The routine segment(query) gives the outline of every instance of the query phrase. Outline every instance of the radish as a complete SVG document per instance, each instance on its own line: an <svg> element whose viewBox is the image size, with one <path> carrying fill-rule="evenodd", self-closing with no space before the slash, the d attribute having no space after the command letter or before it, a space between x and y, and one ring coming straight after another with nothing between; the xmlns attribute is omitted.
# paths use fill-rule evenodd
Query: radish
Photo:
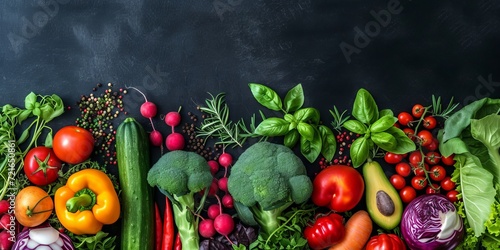
<svg viewBox="0 0 500 250"><path fill-rule="evenodd" d="M204 219L199 223L199 227L198 230L200 235L206 238L210 238L214 236L216 232L215 228L214 227L214 220L210 219Z"/></svg>
<svg viewBox="0 0 500 250"><path fill-rule="evenodd" d="M4 230L1 232L0 233L0 249L11 249L14 243L14 241L13 241L8 238L12 237L9 233L8 231Z"/></svg>
<svg viewBox="0 0 500 250"><path fill-rule="evenodd" d="M223 177L218 180L218 185L219 189L227 193L228 191L228 187L227 185L228 179L227 177Z"/></svg>
<svg viewBox="0 0 500 250"><path fill-rule="evenodd" d="M165 143L168 150L172 151L177 150L181 150L184 148L185 144L185 140L183 136L179 133L173 132L167 136Z"/></svg>
<svg viewBox="0 0 500 250"><path fill-rule="evenodd" d="M222 153L219 157L218 161L220 165L224 167L224 168L228 168L232 163L233 159L231 155L228 153Z"/></svg>
<svg viewBox="0 0 500 250"><path fill-rule="evenodd" d="M229 194L225 194L222 198L222 202L223 206L230 209L234 208L234 202L232 196Z"/></svg>
<svg viewBox="0 0 500 250"><path fill-rule="evenodd" d="M217 180L214 178L212 181L211 186L210 186L208 195L211 196L215 196L217 193L219 189L218 187Z"/></svg>
<svg viewBox="0 0 500 250"><path fill-rule="evenodd" d="M11 222L10 216L11 217L9 214L6 213L2 215L0 219L0 225L1 225L3 229L7 230L9 229L9 225Z"/></svg>
<svg viewBox="0 0 500 250"><path fill-rule="evenodd" d="M181 121L181 116L179 112L180 111L172 111L168 113L167 113L164 119L165 123L169 126L174 127L179 125Z"/></svg>
<svg viewBox="0 0 500 250"><path fill-rule="evenodd" d="M9 209L10 203L9 205L9 201L5 200L0 200L0 214L7 213Z"/></svg>
<svg viewBox="0 0 500 250"><path fill-rule="evenodd" d="M153 130L150 134L149 136L151 144L154 146L162 146L163 141L163 137L161 133L162 132L156 131L158 130Z"/></svg>
<svg viewBox="0 0 500 250"><path fill-rule="evenodd" d="M220 234L224 236L229 240L228 235L233 231L234 227L234 221L233 219L230 215L225 213L221 213L221 214L217 216L214 220L213 225L216 231Z"/></svg>
<svg viewBox="0 0 500 250"><path fill-rule="evenodd" d="M213 204L209 206L207 210L207 214L209 218L214 219L220 214L220 208L218 204Z"/></svg>
<svg viewBox="0 0 500 250"><path fill-rule="evenodd" d="M208 163L209 167L210 165L210 170L213 176L219 171L219 165L217 161L213 160L209 160Z"/></svg>
<svg viewBox="0 0 500 250"><path fill-rule="evenodd" d="M157 110L157 108L155 104L151 102L148 101L146 96L143 92L138 89L134 87L125 87L128 89L130 88L135 90L139 92L143 97L145 101L142 105L141 104L140 111L142 116L149 119L155 116L156 116Z"/></svg>

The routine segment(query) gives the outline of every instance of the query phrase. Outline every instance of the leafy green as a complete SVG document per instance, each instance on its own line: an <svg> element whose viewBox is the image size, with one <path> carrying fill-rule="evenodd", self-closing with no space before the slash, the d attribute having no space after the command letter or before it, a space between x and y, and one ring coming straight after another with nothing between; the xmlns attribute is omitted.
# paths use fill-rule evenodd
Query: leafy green
<svg viewBox="0 0 500 250"><path fill-rule="evenodd" d="M269 109L276 111L281 111L282 109L282 103L281 99L277 93L272 89L262 84L250 83L249 86L252 93L255 99L263 106ZM296 101L292 100L287 100L288 103L293 103ZM295 95L290 95L290 99L291 98Z"/></svg>
<svg viewBox="0 0 500 250"><path fill-rule="evenodd" d="M500 115L492 114L478 120L476 119L471 120L471 133L473 138L479 141L484 144L489 156L482 161L483 167L492 173L494 178L494 182L498 185L500 185L500 155L499 151L500 147Z"/></svg>
<svg viewBox="0 0 500 250"><path fill-rule="evenodd" d="M284 99L284 107L286 112L293 112L299 109L303 105L304 101L304 95L303 91L302 86L301 84L297 84L297 85L288 91Z"/></svg>
<svg viewBox="0 0 500 250"><path fill-rule="evenodd" d="M96 235L92 236L76 236L72 237L74 246L75 246L75 249L84 250L111 250L115 249L115 244L116 236L109 236L109 234L101 231L99 231Z"/></svg>
<svg viewBox="0 0 500 250"><path fill-rule="evenodd" d="M379 118L379 114L378 107L374 99L370 93L365 89L362 88L358 90L354 103L353 107L352 114L355 118L363 123L367 124L371 124L375 122Z"/></svg>

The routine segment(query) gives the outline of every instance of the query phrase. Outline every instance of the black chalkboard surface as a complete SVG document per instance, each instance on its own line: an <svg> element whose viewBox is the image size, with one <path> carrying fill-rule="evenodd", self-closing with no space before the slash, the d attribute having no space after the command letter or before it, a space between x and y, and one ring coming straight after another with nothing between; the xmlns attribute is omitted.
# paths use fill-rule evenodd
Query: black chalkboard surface
<svg viewBox="0 0 500 250"><path fill-rule="evenodd" d="M68 106L75 105L80 95L87 94L98 83L113 83L119 87L134 86L145 92L150 100L158 104L159 112L165 113L182 106L191 111L211 94L224 92L235 118L247 117L262 108L253 98L247 85L252 82L266 84L282 95L297 83L302 83L305 94L305 106L317 107L325 117L334 104L342 110L350 109L356 92L360 88L369 89L381 108L390 108L397 112L410 109L415 102L430 103L432 93L448 101L452 96L462 105L484 97L500 97L500 76L498 72L500 53L500 2L492 0L465 1L359 0L355 1L333 0L250 1L246 0L174 1L134 0L22 0L24 1L0 1L0 91L2 104L23 105L24 97L31 91L42 94L59 94ZM138 117L142 96L132 93L125 104L131 115ZM53 125L57 127L72 123L78 112L71 111Z"/></svg>

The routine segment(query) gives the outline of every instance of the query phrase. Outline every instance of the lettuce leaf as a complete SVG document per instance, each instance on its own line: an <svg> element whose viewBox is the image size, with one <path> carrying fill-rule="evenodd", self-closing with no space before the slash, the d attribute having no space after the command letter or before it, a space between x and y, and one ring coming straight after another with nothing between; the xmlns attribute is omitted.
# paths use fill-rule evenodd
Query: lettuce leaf
<svg viewBox="0 0 500 250"><path fill-rule="evenodd" d="M484 146L487 151L487 155L481 153L481 162L483 167L493 174L494 178L494 182L496 185L500 185L500 155L499 151L500 147L500 115L495 114L491 114L480 119L471 119L471 133L473 138L481 142Z"/></svg>

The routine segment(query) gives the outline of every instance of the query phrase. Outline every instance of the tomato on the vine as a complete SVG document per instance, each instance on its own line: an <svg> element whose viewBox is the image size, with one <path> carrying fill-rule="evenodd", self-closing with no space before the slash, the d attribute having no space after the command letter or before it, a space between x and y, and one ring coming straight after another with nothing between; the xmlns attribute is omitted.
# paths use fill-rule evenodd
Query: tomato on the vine
<svg viewBox="0 0 500 250"><path fill-rule="evenodd" d="M427 152L425 156L425 162L431 165L435 165L439 163L441 156L438 152L432 151L428 152Z"/></svg>
<svg viewBox="0 0 500 250"><path fill-rule="evenodd" d="M454 183L451 179L451 177L445 177L440 183L443 190L447 191L454 190L456 186L455 181Z"/></svg>
<svg viewBox="0 0 500 250"><path fill-rule="evenodd" d="M425 146L425 150L426 149L429 151L435 151L437 150L439 145L439 141L435 138L434 137L432 141L429 145Z"/></svg>
<svg viewBox="0 0 500 250"><path fill-rule="evenodd" d="M435 165L430 169L430 173L429 174L430 178L434 181L442 181L446 176L446 172L445 168L439 165Z"/></svg>
<svg viewBox="0 0 500 250"><path fill-rule="evenodd" d="M398 174L395 174L391 176L389 180L390 182L396 190L399 190L406 186L406 181L403 176L402 176Z"/></svg>
<svg viewBox="0 0 500 250"><path fill-rule="evenodd" d="M402 154L398 154L389 152L386 152L384 156L384 159L387 163L392 164L396 164L400 162L401 162L404 157Z"/></svg>
<svg viewBox="0 0 500 250"><path fill-rule="evenodd" d="M419 104L415 104L412 108L412 113L413 117L417 118L421 118L421 117L423 114L425 110L425 107L423 105Z"/></svg>
<svg viewBox="0 0 500 250"><path fill-rule="evenodd" d="M424 147L425 147L431 144L434 138L431 132L427 130L422 130L418 132L417 135L420 139L420 145Z"/></svg>
<svg viewBox="0 0 500 250"><path fill-rule="evenodd" d="M421 152L417 150L418 151L414 151L409 154L408 159L410 163L413 167L417 167L417 166L421 165L422 161L422 154Z"/></svg>
<svg viewBox="0 0 500 250"><path fill-rule="evenodd" d="M415 133L414 129L410 128L406 127L408 128L405 128L402 130L408 137L409 138L413 141L415 139L414 135L415 137Z"/></svg>
<svg viewBox="0 0 500 250"><path fill-rule="evenodd" d="M405 177L409 176L411 173L411 167L408 163L404 162L399 162L395 167L395 172L404 177Z"/></svg>
<svg viewBox="0 0 500 250"><path fill-rule="evenodd" d="M458 201L457 194L458 196L458 191L454 190L450 190L452 191L448 191L446 195L446 197L447 197L449 201L453 202L457 202Z"/></svg>
<svg viewBox="0 0 500 250"><path fill-rule="evenodd" d="M94 139L92 133L85 129L80 127L74 126L66 126L57 131L53 139L53 149L57 157L61 160L67 163L73 164L77 164L82 162L88 159L93 151L94 145Z"/></svg>
<svg viewBox="0 0 500 250"><path fill-rule="evenodd" d="M43 186L51 183L55 181L59 177L58 172L61 168L62 164L61 160L59 159L51 148L46 147L42 146L38 146L29 150L25 157L24 162L24 171L29 181L34 184L38 186Z"/></svg>
<svg viewBox="0 0 500 250"><path fill-rule="evenodd" d="M429 171L429 165L425 163L423 165L415 166L413 170L415 175L418 176L425 176L425 172L428 171Z"/></svg>
<svg viewBox="0 0 500 250"><path fill-rule="evenodd" d="M423 120L423 127L429 130L431 130L435 128L437 124L437 120L432 116L426 116Z"/></svg>
<svg viewBox="0 0 500 250"><path fill-rule="evenodd" d="M404 186L399 192L399 194L401 198L404 203L408 203L412 201L412 200L416 198L416 191L413 187L409 186Z"/></svg>
<svg viewBox="0 0 500 250"><path fill-rule="evenodd" d="M412 187L416 189L416 190L420 190L424 189L427 185L427 178L426 180L425 176L414 176L411 181L411 183Z"/></svg>
<svg viewBox="0 0 500 250"><path fill-rule="evenodd" d="M426 188L426 194L435 194L440 192L440 186L434 183L430 183Z"/></svg>
<svg viewBox="0 0 500 250"><path fill-rule="evenodd" d="M406 112L400 112L398 116L398 121L401 125L406 126L408 126L410 122L414 120L413 116L410 113Z"/></svg>
<svg viewBox="0 0 500 250"><path fill-rule="evenodd" d="M441 160L443 163L444 164L448 166L453 166L455 164L454 155L453 153L452 155L451 155L447 157L441 156Z"/></svg>

